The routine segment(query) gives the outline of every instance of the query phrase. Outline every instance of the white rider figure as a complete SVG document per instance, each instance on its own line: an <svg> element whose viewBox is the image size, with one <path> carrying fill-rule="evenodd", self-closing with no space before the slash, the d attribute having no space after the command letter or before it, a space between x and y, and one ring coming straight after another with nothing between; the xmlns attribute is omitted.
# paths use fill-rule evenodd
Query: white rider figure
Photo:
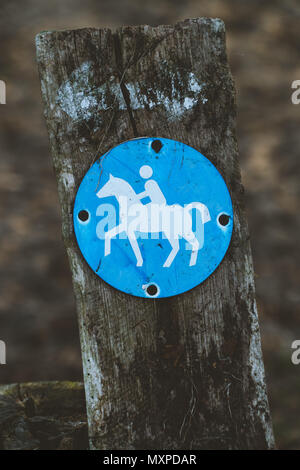
<svg viewBox="0 0 300 470"><path fill-rule="evenodd" d="M148 196L152 203L159 205L166 205L166 201L165 197L156 181L152 179L149 180L153 173L152 167L145 165L141 167L139 172L141 177L148 180L145 184L145 189L142 193L138 194L138 198L141 200Z"/></svg>
<svg viewBox="0 0 300 470"><path fill-rule="evenodd" d="M208 208L203 204L199 202L192 202L184 206L178 204L168 205L166 199L157 182L151 179L153 172L152 168L147 165L143 165L139 171L141 178L148 180L145 184L145 190L138 195L126 180L110 175L109 179L97 193L98 198L114 196L118 201L120 208L120 224L105 232L105 237L104 256L110 255L111 249L111 240L117 235L125 231L137 260L137 266L143 266L143 259L135 233L135 231L148 234L158 234L162 232L169 241L172 247L172 250L162 267L170 267L180 248L179 238L184 238L192 250L189 266L193 266L196 264L198 252L203 246L204 242L204 230L203 225L211 220ZM195 231L193 231L193 221L190 212L193 209L197 209L201 215L200 222L198 223ZM137 199L140 201L148 197L151 202L145 205L141 202L137 204ZM127 202L126 206L126 210L122 210L122 202L125 198Z"/></svg>

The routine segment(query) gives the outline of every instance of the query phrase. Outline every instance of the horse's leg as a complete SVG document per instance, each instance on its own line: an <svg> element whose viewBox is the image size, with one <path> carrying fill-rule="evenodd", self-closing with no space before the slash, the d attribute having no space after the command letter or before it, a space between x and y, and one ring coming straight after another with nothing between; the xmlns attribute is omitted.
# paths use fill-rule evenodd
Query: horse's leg
<svg viewBox="0 0 300 470"><path fill-rule="evenodd" d="M105 250L104 255L106 256L110 254L111 250L111 239L119 233L120 233L124 230L123 225L124 224L121 224L117 226L105 233Z"/></svg>
<svg viewBox="0 0 300 470"><path fill-rule="evenodd" d="M164 267L170 267L174 259L178 252L180 247L178 238L174 238L174 239L169 238L169 241L172 247L172 251L170 253L163 266Z"/></svg>
<svg viewBox="0 0 300 470"><path fill-rule="evenodd" d="M193 266L196 264L199 248L200 247L199 242L193 233L190 235L184 237L186 241L188 241L192 247L192 249L189 266Z"/></svg>
<svg viewBox="0 0 300 470"><path fill-rule="evenodd" d="M128 238L135 255L137 260L137 262L136 266L142 266L143 264L143 260L139 246L134 231L130 231L128 234Z"/></svg>

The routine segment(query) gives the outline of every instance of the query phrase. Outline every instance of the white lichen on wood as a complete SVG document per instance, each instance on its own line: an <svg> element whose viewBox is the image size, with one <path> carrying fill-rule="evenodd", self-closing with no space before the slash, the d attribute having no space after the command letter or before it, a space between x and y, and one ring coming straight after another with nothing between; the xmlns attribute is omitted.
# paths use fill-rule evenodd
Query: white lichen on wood
<svg viewBox="0 0 300 470"><path fill-rule="evenodd" d="M75 188L75 181L74 176L72 173L68 172L62 172L60 176L62 183L64 186L66 190L70 190L70 191Z"/></svg>
<svg viewBox="0 0 300 470"><path fill-rule="evenodd" d="M67 248L67 252L69 257L70 265L71 263L72 271L73 281L77 288L79 288L81 292L84 292L86 285L85 273L82 266L82 261L80 260L76 257L74 255L73 249L69 248Z"/></svg>
<svg viewBox="0 0 300 470"><path fill-rule="evenodd" d="M107 110L111 109L111 104L107 99L107 90L112 95L117 103L120 110L125 111L128 109L119 85L116 81L114 76L111 76L109 81L99 87L93 86L93 65L89 62L85 62L71 74L71 78L61 85L57 93L56 103L75 121L87 121L97 114L97 110ZM204 95L205 83L199 83L194 73L190 72L186 78L187 84L185 89L186 97L182 95L175 82L175 77L172 76L170 94L168 95L158 89L153 89L152 92L153 99L150 100L146 98L137 82L130 82L126 83L126 87L129 93L130 101L130 108L134 110L141 110L147 107L151 110L155 107L163 107L170 120L175 120L180 118L187 111L193 108L196 104L200 102L204 105L208 100ZM177 98L180 92L181 100ZM161 65L166 68L166 63Z"/></svg>

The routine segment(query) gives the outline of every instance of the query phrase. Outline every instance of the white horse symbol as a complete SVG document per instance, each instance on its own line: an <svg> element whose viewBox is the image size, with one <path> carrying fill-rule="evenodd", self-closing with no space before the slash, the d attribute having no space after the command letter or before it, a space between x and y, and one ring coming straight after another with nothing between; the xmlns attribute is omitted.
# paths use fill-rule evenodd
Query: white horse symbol
<svg viewBox="0 0 300 470"><path fill-rule="evenodd" d="M120 224L105 233L105 256L109 255L111 251L111 239L117 235L125 231L137 260L137 266L143 266L143 260L136 236L136 232L145 233L163 233L170 242L172 249L163 266L164 267L170 267L180 247L179 238L183 238L190 244L192 251L189 266L192 266L196 264L198 252L203 246L204 242L204 224L211 220L208 209L204 204L197 202L193 202L183 207L177 204L171 205L166 205L166 200L156 181L152 180L147 181L145 185L145 191L140 194L136 194L132 187L127 181L110 175L108 182L97 192L97 197L102 198L112 196L116 197L119 205L120 220ZM190 211L197 208L201 217L197 219L196 234L192 230L192 217ZM140 175L144 178L149 179L152 175L152 168L146 165L140 168ZM143 204L139 201L145 197L149 197L151 202L147 204Z"/></svg>

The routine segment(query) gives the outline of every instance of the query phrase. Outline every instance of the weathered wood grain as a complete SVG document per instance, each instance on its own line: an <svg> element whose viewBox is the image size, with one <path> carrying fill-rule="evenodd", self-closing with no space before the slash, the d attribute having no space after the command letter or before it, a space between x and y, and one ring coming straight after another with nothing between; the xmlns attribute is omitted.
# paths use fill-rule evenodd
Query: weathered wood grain
<svg viewBox="0 0 300 470"><path fill-rule="evenodd" d="M218 19L193 19L171 26L153 26L125 27L115 31L90 29L56 32L43 32L37 36L37 56L46 118L62 210L63 237L69 257L77 303L86 391L91 447L101 449L271 449L274 444L266 392L248 232L243 205L243 188L241 184L235 129L235 98L234 87L226 57L224 24ZM120 142L138 136L160 136L181 141L196 148L212 161L223 176L230 190L234 206L234 234L228 253L218 269L201 285L189 292L170 299L147 299L135 298L117 291L99 279L88 267L78 249L73 233L72 210L76 191L84 175L95 159Z"/></svg>
<svg viewBox="0 0 300 470"><path fill-rule="evenodd" d="M85 397L82 383L64 381L66 382L48 382L22 383L0 386L0 450L85 450L88 446L88 438L85 407Z"/></svg>

